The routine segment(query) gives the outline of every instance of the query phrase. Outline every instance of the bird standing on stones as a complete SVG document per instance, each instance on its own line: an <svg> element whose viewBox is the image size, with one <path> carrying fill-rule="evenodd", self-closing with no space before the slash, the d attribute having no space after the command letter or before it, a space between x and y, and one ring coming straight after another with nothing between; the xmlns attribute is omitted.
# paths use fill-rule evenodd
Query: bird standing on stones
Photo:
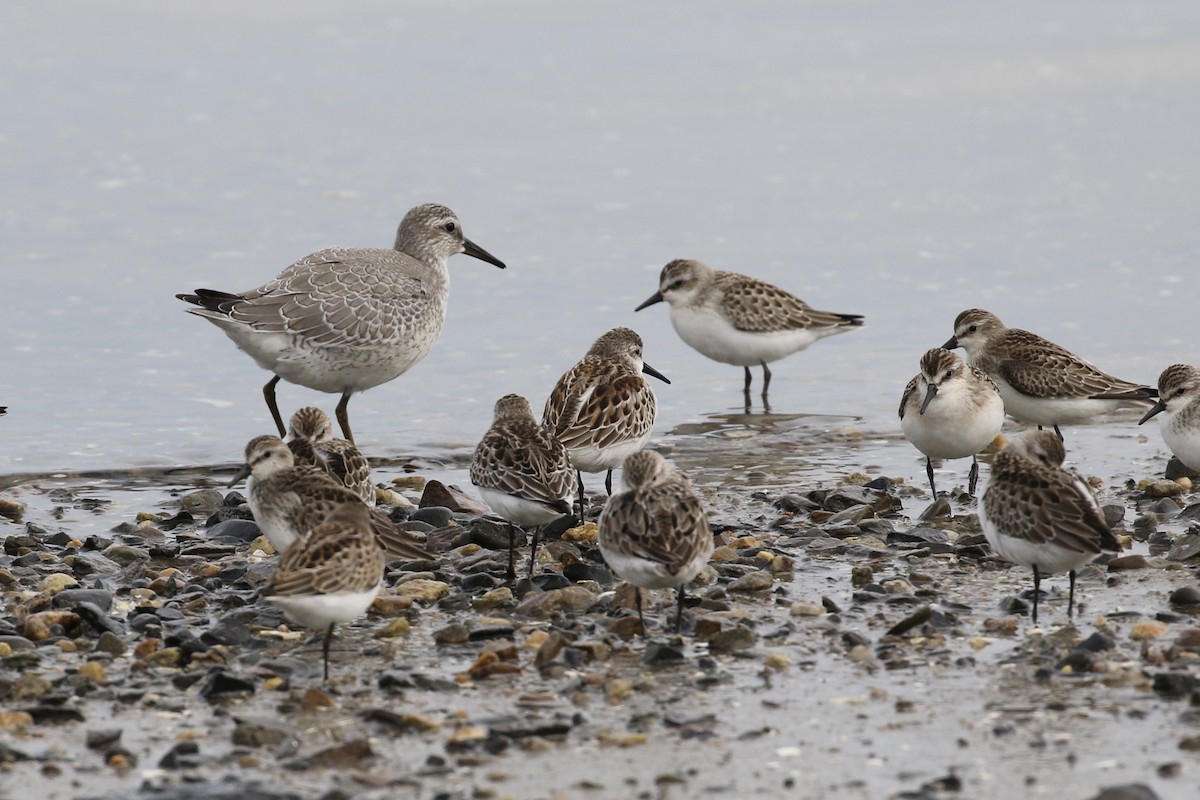
<svg viewBox="0 0 1200 800"><path fill-rule="evenodd" d="M521 395L507 394L495 403L493 423L475 449L470 471L471 482L478 488L482 498L495 513L509 522L509 557L507 578L511 583L515 578L514 558L515 542L514 525L535 526L530 561L530 577L533 573L540 527L571 512L571 502L576 486L576 477L566 447L535 419L529 402Z"/></svg>
<svg viewBox="0 0 1200 800"><path fill-rule="evenodd" d="M378 593L385 566L384 552L373 534L369 508L360 503L343 503L332 508L325 519L295 541L283 552L262 594L266 600L282 608L289 618L304 626L324 631L323 653L324 681L329 680L329 650L335 624L349 622L365 613Z"/></svg>
<svg viewBox="0 0 1200 800"><path fill-rule="evenodd" d="M638 311L664 301L669 304L672 325L685 343L712 360L744 367L744 391L746 406L750 405L751 365L761 365L763 372L762 399L766 404L771 374L767 364L804 349L819 339L862 327L862 315L818 311L793 295L761 279L726 271L717 271L696 260L677 259L666 264L660 273L660 289L634 310Z"/></svg>
<svg viewBox="0 0 1200 800"><path fill-rule="evenodd" d="M932 348L921 358L921 372L910 381L904 391L899 409L902 430L906 438L926 456L926 467L933 497L937 497L931 458L946 459L972 457L968 488L969 495L974 495L979 473L976 455L990 444L1001 431L1005 415L1003 402L996 386L985 374L966 363L950 351L940 348Z"/></svg>
<svg viewBox="0 0 1200 800"><path fill-rule="evenodd" d="M622 479L625 490L609 498L600 517L598 543L605 561L616 574L636 587L637 610L644 635L645 627L640 589L678 588L675 630L681 631L685 584L695 578L707 563L714 550L713 536L704 507L685 477L660 455L652 451L642 450L626 458Z"/></svg>
<svg viewBox="0 0 1200 800"><path fill-rule="evenodd" d="M1102 371L1060 346L1028 331L1006 327L998 317L983 309L970 309L960 313L954 322L954 334L943 347L948 350L963 348L971 365L986 373L996 384L1004 401L1006 413L1019 421L1040 426L1051 426L1061 439L1060 424L1091 424L1098 416L1124 407L1137 406L1144 408L1154 402L1157 391L1150 387L1116 378Z"/></svg>
<svg viewBox="0 0 1200 800"><path fill-rule="evenodd" d="M371 483L369 462L359 449L350 441L333 437L333 424L325 412L315 407L304 407L295 412L289 421L288 432L284 440L293 454L297 464L315 466L326 472L334 481L356 493L370 508L376 505L375 486Z"/></svg>
<svg viewBox="0 0 1200 800"><path fill-rule="evenodd" d="M1104 551L1119 552L1122 548L1109 529L1091 492L1077 475L1061 467L1066 455L1060 438L1048 431L1028 430L1014 437L994 458L989 483L981 499L979 515L985 537L994 551L1005 560L1033 569L1034 587L1032 621L1037 622L1041 575L1068 571L1070 580L1068 617L1072 617L1076 570L1092 561Z"/></svg>
<svg viewBox="0 0 1200 800"><path fill-rule="evenodd" d="M260 436L250 440L245 449L246 462L230 482L231 487L247 477L247 500L256 522L277 552L282 553L298 539L326 518L336 506L356 503L365 505L356 493L337 483L318 467L295 465L293 453L282 440L274 436ZM413 560L431 559L433 555L407 533L398 529L387 516L376 510L367 508L371 527L381 547L390 555Z"/></svg>
<svg viewBox="0 0 1200 800"><path fill-rule="evenodd" d="M577 473L581 522L584 515L584 489L582 472L606 472L605 488L608 495L612 495L612 470L623 463L628 456L642 448L649 439L656 414L656 398L642 372L670 384L668 379L643 361L643 343L639 335L631 329L620 327L606 332L594 342L583 359L561 376L547 400L543 413L543 422L547 429L566 446Z"/></svg>
<svg viewBox="0 0 1200 800"><path fill-rule="evenodd" d="M351 395L393 380L427 355L441 333L446 313L449 285L447 258L461 252L504 269L503 263L465 237L457 216L443 205L427 204L410 209L399 225L394 248L339 248L322 250L297 261L263 286L236 294L207 289L175 296L198 307L187 310L214 323L261 367L275 374L264 387L264 396L281 437L286 434L275 398L275 386L281 379L319 391L342 394L335 412L345 439L354 442L346 408Z"/></svg>

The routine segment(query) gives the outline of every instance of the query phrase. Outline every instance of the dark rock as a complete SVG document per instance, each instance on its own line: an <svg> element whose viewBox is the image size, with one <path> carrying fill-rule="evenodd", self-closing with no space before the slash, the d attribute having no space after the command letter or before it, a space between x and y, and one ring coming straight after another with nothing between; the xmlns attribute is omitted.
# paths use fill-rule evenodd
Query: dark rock
<svg viewBox="0 0 1200 800"><path fill-rule="evenodd" d="M542 527L540 537L542 541L550 541L560 538L562 534L578 525L578 519L573 515L565 515L548 523Z"/></svg>
<svg viewBox="0 0 1200 800"><path fill-rule="evenodd" d="M122 729L97 729L95 730L88 730L85 735L85 743L87 748L92 749L104 749L117 743L120 739L122 735Z"/></svg>
<svg viewBox="0 0 1200 800"><path fill-rule="evenodd" d="M655 640L647 643L643 656L643 664L650 666L663 666L680 664L686 660L681 643L677 640L667 642Z"/></svg>
<svg viewBox="0 0 1200 800"><path fill-rule="evenodd" d="M1170 594L1169 601L1171 605L1184 606L1191 606L1200 605L1200 587L1192 586L1186 586L1175 590Z"/></svg>
<svg viewBox="0 0 1200 800"><path fill-rule="evenodd" d="M1150 564L1145 557L1139 554L1131 554L1110 559L1107 564L1108 571L1135 570L1149 568Z"/></svg>
<svg viewBox="0 0 1200 800"><path fill-rule="evenodd" d="M122 625L111 617L96 604L89 602L80 602L74 608L75 613L90 629L98 634L108 632L119 635L125 633Z"/></svg>
<svg viewBox="0 0 1200 800"><path fill-rule="evenodd" d="M123 639L116 633L109 631L105 631L99 637L96 642L95 647L96 651L118 656L124 654L127 648Z"/></svg>
<svg viewBox="0 0 1200 800"><path fill-rule="evenodd" d="M72 722L82 722L86 721L82 712L73 707L42 705L20 708L32 717L35 724L40 725L44 723L57 724Z"/></svg>
<svg viewBox="0 0 1200 800"><path fill-rule="evenodd" d="M356 739L321 750L304 760L308 766L344 770L354 769L360 767L362 762L374 756L367 739Z"/></svg>
<svg viewBox="0 0 1200 800"><path fill-rule="evenodd" d="M1123 521L1126 512L1125 505L1114 503L1101 506L1101 511L1106 523L1110 528L1116 526Z"/></svg>
<svg viewBox="0 0 1200 800"><path fill-rule="evenodd" d="M757 636L754 631L743 625L737 625L731 628L722 630L709 639L708 646L709 652L713 654L730 653L746 650L754 647L757 641Z"/></svg>
<svg viewBox="0 0 1200 800"><path fill-rule="evenodd" d="M490 513L490 509L482 502L471 497L455 487L446 485L436 480L431 480L426 483L418 505L420 509L436 506L442 506L453 512L467 513L476 516L480 516Z"/></svg>
<svg viewBox="0 0 1200 800"><path fill-rule="evenodd" d="M807 498L797 494L785 494L774 501L772 505L781 511L792 514L807 511L815 510L821 507L819 504Z"/></svg>
<svg viewBox="0 0 1200 800"><path fill-rule="evenodd" d="M211 528L223 522L235 520L242 520L253 521L253 514L247 505L239 506L223 506L217 509L205 519L205 528Z"/></svg>
<svg viewBox="0 0 1200 800"><path fill-rule="evenodd" d="M461 587L464 592L471 593L475 593L488 590L496 586L497 580L485 572L480 572L473 574L467 575L462 578Z"/></svg>
<svg viewBox="0 0 1200 800"><path fill-rule="evenodd" d="M215 645L236 646L245 644L253 638L253 634L243 620L241 611L227 614L213 621L208 628L200 635L200 640L207 645Z"/></svg>
<svg viewBox="0 0 1200 800"><path fill-rule="evenodd" d="M469 542L491 550L508 550L510 545L510 529L507 522L501 521L486 517L481 517L472 521L468 528L470 535ZM514 527L512 534L512 540L519 546L523 544L524 534Z"/></svg>
<svg viewBox="0 0 1200 800"><path fill-rule="evenodd" d="M449 507L432 505L420 507L408 514L407 519L412 521L425 523L431 525L434 529L444 527L452 522L454 513Z"/></svg>
<svg viewBox="0 0 1200 800"><path fill-rule="evenodd" d="M1171 456L1165 469L1164 478L1167 480L1174 481L1181 477L1186 477L1194 481L1200 481L1200 473L1188 467L1175 456Z"/></svg>
<svg viewBox="0 0 1200 800"><path fill-rule="evenodd" d="M1179 516L1181 519L1192 520L1200 520L1200 502L1188 504L1180 513Z"/></svg>
<svg viewBox="0 0 1200 800"><path fill-rule="evenodd" d="M454 523L451 523L428 533L426 540L426 548L434 552L445 552L468 543L470 534L466 529Z"/></svg>
<svg viewBox="0 0 1200 800"><path fill-rule="evenodd" d="M219 522L210 527L207 534L209 539L227 539L247 543L254 541L262 532L258 524L252 520L240 519L228 519Z"/></svg>
<svg viewBox="0 0 1200 800"><path fill-rule="evenodd" d="M235 695L255 692L255 686L252 681L233 675L223 668L217 668L211 674L200 691L200 697L210 701L223 699L231 695Z"/></svg>
<svg viewBox="0 0 1200 800"><path fill-rule="evenodd" d="M243 719L239 719L237 725L232 734L232 744L239 747L264 748L275 748L284 742L294 739L293 733L287 729L268 722L261 723Z"/></svg>
<svg viewBox="0 0 1200 800"><path fill-rule="evenodd" d="M566 565L563 570L563 574L569 582L576 583L585 580L592 580L604 586L611 584L615 579L612 574L606 567L582 561L576 561Z"/></svg>
<svg viewBox="0 0 1200 800"><path fill-rule="evenodd" d="M572 585L571 581L563 574L556 572L542 572L533 576L531 580L535 586L545 592L564 589Z"/></svg>
<svg viewBox="0 0 1200 800"><path fill-rule="evenodd" d="M924 526L920 526L906 531L895 531L888 535L887 540L888 544L893 544L898 542L932 544L948 544L948 536L944 531Z"/></svg>
<svg viewBox="0 0 1200 800"><path fill-rule="evenodd" d="M182 741L176 743L159 761L158 766L163 769L195 768L200 765L199 752L199 745L194 741Z"/></svg>
<svg viewBox="0 0 1200 800"><path fill-rule="evenodd" d="M563 720L544 721L521 718L514 718L490 722L488 726L490 734L516 740L535 736L559 741L570 733L572 726L570 722Z"/></svg>
<svg viewBox="0 0 1200 800"><path fill-rule="evenodd" d="M1149 787L1144 784L1125 784L1116 786L1102 788L1099 794L1095 795L1091 800L1158 800L1158 795Z"/></svg>
<svg viewBox="0 0 1200 800"><path fill-rule="evenodd" d="M18 750L3 742L0 742L0 764L5 763L10 763L29 760L31 757L22 751Z"/></svg>
<svg viewBox="0 0 1200 800"><path fill-rule="evenodd" d="M1200 685L1200 680L1189 674L1174 672L1156 674L1153 679L1153 690L1169 697L1182 697L1187 695Z"/></svg>
<svg viewBox="0 0 1200 800"><path fill-rule="evenodd" d="M1200 554L1200 534L1186 534L1177 539L1167 554L1166 558L1171 561L1183 562L1193 558Z"/></svg>
<svg viewBox="0 0 1200 800"><path fill-rule="evenodd" d="M1069 669L1071 672L1079 674L1086 674L1091 672L1095 666L1096 660L1092 652L1082 649L1078 649L1071 652L1057 663L1057 669L1061 671Z"/></svg>
<svg viewBox="0 0 1200 800"><path fill-rule="evenodd" d="M99 608L104 612L108 612L111 608L113 599L113 592L101 589L68 588L55 594L52 605L58 608L73 608L82 603L90 603Z"/></svg>
<svg viewBox="0 0 1200 800"><path fill-rule="evenodd" d="M163 786L144 785L120 795L110 794L103 797L79 798L79 800L303 800L303 795L280 788L277 784L264 785L257 782L242 782L235 780L226 780L221 782L207 783L181 783L177 785L173 782Z"/></svg>
<svg viewBox="0 0 1200 800"><path fill-rule="evenodd" d="M195 517L187 511L181 511L172 517L164 520L158 520L155 524L160 530L169 532L182 525L187 525L195 522Z"/></svg>
<svg viewBox="0 0 1200 800"><path fill-rule="evenodd" d="M949 519L953 513L948 499L944 496L939 496L927 507L922 511L918 518L919 522L927 522L936 519Z"/></svg>
<svg viewBox="0 0 1200 800"><path fill-rule="evenodd" d="M887 635L892 636L900 636L909 631L929 621L932 615L932 608L928 605L923 605L912 613L894 625L887 631Z"/></svg>
<svg viewBox="0 0 1200 800"><path fill-rule="evenodd" d="M1097 631L1078 644L1077 648L1091 652L1100 652L1115 648L1116 642L1110 635Z"/></svg>

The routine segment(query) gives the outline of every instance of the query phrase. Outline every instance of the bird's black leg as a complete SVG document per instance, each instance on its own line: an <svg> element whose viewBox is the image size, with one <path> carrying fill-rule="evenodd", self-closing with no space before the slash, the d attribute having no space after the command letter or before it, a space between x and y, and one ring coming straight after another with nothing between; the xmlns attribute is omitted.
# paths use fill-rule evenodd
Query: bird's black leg
<svg viewBox="0 0 1200 800"><path fill-rule="evenodd" d="M765 361L761 362L764 377L763 388L761 394L761 396L765 403L768 395L769 385L771 378L771 373Z"/></svg>
<svg viewBox="0 0 1200 800"><path fill-rule="evenodd" d="M578 490L579 514L579 521L581 525L584 523L585 505L584 484L581 471L577 470Z"/></svg>
<svg viewBox="0 0 1200 800"><path fill-rule="evenodd" d="M744 366L744 393L748 399L749 397L752 380L751 372L749 366Z"/></svg>
<svg viewBox="0 0 1200 800"><path fill-rule="evenodd" d="M286 429L283 423L282 418L277 405L275 393L275 388L280 379L279 375L276 375L264 385L263 393L270 412L279 432L280 437L286 436Z"/></svg>
<svg viewBox="0 0 1200 800"><path fill-rule="evenodd" d="M641 591L639 587L635 587L635 594L636 604L642 631L642 636L646 637L646 629L643 611Z"/></svg>
<svg viewBox="0 0 1200 800"><path fill-rule="evenodd" d="M343 394L336 408L336 415L343 434L344 438L353 444L354 440L348 420L347 406L352 392L346 391Z"/></svg>
<svg viewBox="0 0 1200 800"><path fill-rule="evenodd" d="M682 632L683 614L685 592L683 583L678 587L676 620L675 629L676 633Z"/></svg>
<svg viewBox="0 0 1200 800"><path fill-rule="evenodd" d="M330 623L327 629L324 641L323 648L324 674L324 681L328 683L329 675L329 655L330 645L335 623Z"/></svg>
<svg viewBox="0 0 1200 800"><path fill-rule="evenodd" d="M611 497L612 493L612 476L613 472L610 468L606 473L605 486L607 495Z"/></svg>
<svg viewBox="0 0 1200 800"><path fill-rule="evenodd" d="M1034 591L1032 617L1032 622L1036 625L1038 614L1038 603L1040 592L1040 572L1037 566L1033 565L1034 585Z"/></svg>
<svg viewBox="0 0 1200 800"><path fill-rule="evenodd" d="M1065 441L1064 437L1058 425L1054 425L1053 428L1058 437L1061 443Z"/></svg>
<svg viewBox="0 0 1200 800"><path fill-rule="evenodd" d="M974 498L979 475L979 469L976 456L973 456L973 461L969 475L969 494Z"/></svg>
<svg viewBox="0 0 1200 800"><path fill-rule="evenodd" d="M934 476L934 469L933 469L931 460L927 455L926 464L926 469L928 478L931 486L931 491L935 501L937 498Z"/></svg>

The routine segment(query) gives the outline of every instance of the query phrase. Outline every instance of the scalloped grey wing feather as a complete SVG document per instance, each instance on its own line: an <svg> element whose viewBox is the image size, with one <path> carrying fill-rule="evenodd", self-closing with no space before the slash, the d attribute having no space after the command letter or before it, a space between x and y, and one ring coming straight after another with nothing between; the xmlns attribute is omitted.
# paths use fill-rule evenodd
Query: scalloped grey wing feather
<svg viewBox="0 0 1200 800"><path fill-rule="evenodd" d="M416 322L420 310L438 295L425 280L390 267L387 263L405 255L389 250L351 251L329 250L316 254L290 267L259 289L243 293L242 302L234 304L229 313L229 317L263 332L303 335L308 341L328 346L361 343L384 343L403 338Z"/></svg>
<svg viewBox="0 0 1200 800"><path fill-rule="evenodd" d="M471 468L471 481L477 486L504 492L512 496L553 505L572 495L576 486L576 477L569 460L565 446L545 433L539 426L530 426L534 430L508 431L500 430L490 431L480 443Z"/></svg>
<svg viewBox="0 0 1200 800"><path fill-rule="evenodd" d="M1000 345L1007 357L999 362L997 372L1021 393L1034 397L1088 397L1115 389L1135 389L1140 385L1113 377L1074 355L1064 348L1037 335L1018 329L1008 329Z"/></svg>
<svg viewBox="0 0 1200 800"><path fill-rule="evenodd" d="M840 327L861 324L857 316L817 310L795 296L764 281L754 278L733 273L718 273L717 284L722 290L722 306L735 328L750 332L771 332L810 328Z"/></svg>
<svg viewBox="0 0 1200 800"><path fill-rule="evenodd" d="M384 570L384 553L375 542L365 539L356 530L333 524L319 526L289 548L281 557L265 594L285 595L316 594L363 591L378 583Z"/></svg>

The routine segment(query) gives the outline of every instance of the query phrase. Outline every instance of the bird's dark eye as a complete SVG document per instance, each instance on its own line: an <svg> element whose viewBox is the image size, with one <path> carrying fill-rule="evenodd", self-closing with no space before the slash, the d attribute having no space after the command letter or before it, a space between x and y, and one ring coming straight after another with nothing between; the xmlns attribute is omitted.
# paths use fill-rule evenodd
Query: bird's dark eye
<svg viewBox="0 0 1200 800"><path fill-rule="evenodd" d="M944 375L944 380L949 380L952 376L952 371L948 370L947 370Z"/></svg>
<svg viewBox="0 0 1200 800"><path fill-rule="evenodd" d="M456 231L457 227L454 222L448 222L443 225L445 231L449 233L453 233Z"/></svg>
<svg viewBox="0 0 1200 800"><path fill-rule="evenodd" d="M977 331L977 326L975 325L971 325L973 326L969 326L968 330L969 334Z"/></svg>
<svg viewBox="0 0 1200 800"><path fill-rule="evenodd" d="M1179 388L1174 392L1174 396L1178 397L1184 395L1186 391L1187 390L1183 388Z"/></svg>
<svg viewBox="0 0 1200 800"><path fill-rule="evenodd" d="M683 279L676 279L669 284L668 289L676 289L680 288L683 284Z"/></svg>

